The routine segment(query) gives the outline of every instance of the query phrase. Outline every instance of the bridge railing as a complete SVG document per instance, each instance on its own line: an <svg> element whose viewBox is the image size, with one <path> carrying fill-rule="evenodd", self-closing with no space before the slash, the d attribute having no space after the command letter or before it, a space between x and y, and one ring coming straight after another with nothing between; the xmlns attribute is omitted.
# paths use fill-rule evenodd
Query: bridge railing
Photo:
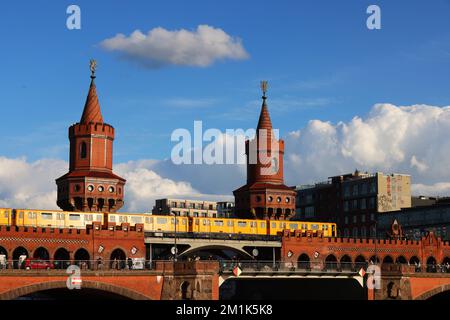
<svg viewBox="0 0 450 320"><path fill-rule="evenodd" d="M0 261L0 273L5 270L9 271L14 270L65 270L70 266L78 266L82 270L151 270L156 268L156 261L127 259L121 260L122 259L110 260L55 260L33 259L28 259L23 261L17 260Z"/></svg>
<svg viewBox="0 0 450 320"><path fill-rule="evenodd" d="M246 273L270 273L274 272L285 273L347 273L345 274L356 273L364 266L355 265L351 263L338 263L333 262L329 263L305 261L301 261L297 263L293 263L281 261L221 261L219 265L221 272L235 272L235 268L239 267L240 271Z"/></svg>

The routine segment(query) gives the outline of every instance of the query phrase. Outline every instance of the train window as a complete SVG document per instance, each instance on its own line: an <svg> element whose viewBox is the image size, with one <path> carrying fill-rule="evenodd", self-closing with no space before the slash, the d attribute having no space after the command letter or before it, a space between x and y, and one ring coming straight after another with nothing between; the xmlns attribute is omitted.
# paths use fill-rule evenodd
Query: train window
<svg viewBox="0 0 450 320"><path fill-rule="evenodd" d="M223 221L219 220L215 220L214 223L215 226L220 226L221 228L224 224Z"/></svg>
<svg viewBox="0 0 450 320"><path fill-rule="evenodd" d="M303 229L307 229L307 224L302 224L301 228Z"/></svg>
<svg viewBox="0 0 450 320"><path fill-rule="evenodd" d="M24 215L24 213L25 212L21 211L19 213L19 218L22 219L23 219Z"/></svg>
<svg viewBox="0 0 450 320"><path fill-rule="evenodd" d="M121 216L123 215L119 216L119 222L127 222L127 216Z"/></svg>
<svg viewBox="0 0 450 320"><path fill-rule="evenodd" d="M276 228L276 223L274 221L272 224L272 228Z"/></svg>
<svg viewBox="0 0 450 320"><path fill-rule="evenodd" d="M43 219L48 220L52 220L53 218L53 217L52 213L41 213L42 220Z"/></svg>
<svg viewBox="0 0 450 320"><path fill-rule="evenodd" d="M8 211L4 211L4 218L8 218Z"/></svg>
<svg viewBox="0 0 450 320"><path fill-rule="evenodd" d="M186 225L186 219L182 219L182 225Z"/></svg>
<svg viewBox="0 0 450 320"><path fill-rule="evenodd" d="M251 227L253 228L257 226L257 223L255 222L251 222Z"/></svg>
<svg viewBox="0 0 450 320"><path fill-rule="evenodd" d="M195 219L195 225L199 225L199 220L197 219Z"/></svg>
<svg viewBox="0 0 450 320"><path fill-rule="evenodd" d="M171 224L175 224L175 222L174 218L171 218L170 221Z"/></svg>
<svg viewBox="0 0 450 320"><path fill-rule="evenodd" d="M142 217L131 217L131 222L136 223L142 223Z"/></svg>
<svg viewBox="0 0 450 320"><path fill-rule="evenodd" d="M261 222L260 225L261 228L265 228L265 222Z"/></svg>
<svg viewBox="0 0 450 320"><path fill-rule="evenodd" d="M96 221L101 222L102 220L102 215L96 215Z"/></svg>
<svg viewBox="0 0 450 320"><path fill-rule="evenodd" d="M92 214L89 214L85 215L85 220L88 221L92 221L93 219L93 215Z"/></svg>
<svg viewBox="0 0 450 320"><path fill-rule="evenodd" d="M280 228L286 228L286 223L282 222L281 224L280 222Z"/></svg>
<svg viewBox="0 0 450 320"><path fill-rule="evenodd" d="M298 224L289 224L289 228L292 230L297 230L298 228Z"/></svg>
<svg viewBox="0 0 450 320"><path fill-rule="evenodd" d="M157 223L158 224L167 224L167 218L158 218L156 219Z"/></svg>
<svg viewBox="0 0 450 320"><path fill-rule="evenodd" d="M311 224L311 229L314 230L318 230L319 229L319 225L317 224Z"/></svg>
<svg viewBox="0 0 450 320"><path fill-rule="evenodd" d="M57 220L64 220L64 214L62 213L58 213L57 216Z"/></svg>
<svg viewBox="0 0 450 320"><path fill-rule="evenodd" d="M145 223L150 223L150 218L146 217L145 219Z"/></svg>
<svg viewBox="0 0 450 320"><path fill-rule="evenodd" d="M238 227L246 227L247 226L247 222L243 221L238 221Z"/></svg>
<svg viewBox="0 0 450 320"><path fill-rule="evenodd" d="M82 217L78 214L69 214L69 220L80 220L81 218Z"/></svg>
<svg viewBox="0 0 450 320"><path fill-rule="evenodd" d="M234 222L232 220L228 220L230 221L227 221L227 226L229 227L233 227L234 226Z"/></svg>
<svg viewBox="0 0 450 320"><path fill-rule="evenodd" d="M116 220L114 215L109 215L109 222L115 222Z"/></svg>
<svg viewBox="0 0 450 320"><path fill-rule="evenodd" d="M36 213L30 212L28 212L28 217L29 219L33 219L36 218Z"/></svg>

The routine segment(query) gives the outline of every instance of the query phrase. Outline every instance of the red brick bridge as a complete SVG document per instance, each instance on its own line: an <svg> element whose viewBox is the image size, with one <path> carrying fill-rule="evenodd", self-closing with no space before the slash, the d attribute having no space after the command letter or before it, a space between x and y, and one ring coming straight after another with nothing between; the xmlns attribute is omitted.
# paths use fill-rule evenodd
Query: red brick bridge
<svg viewBox="0 0 450 320"><path fill-rule="evenodd" d="M146 260L146 251L142 224L132 228L127 224L102 226L95 223L85 230L40 228L0 227L0 255L6 256L8 261L17 261L22 254L35 258L43 254L51 261L65 260L71 263L90 261L91 265L82 271L83 288L95 289L134 299L219 299L219 289L222 284L221 269L217 261L170 262L156 261L152 270L112 270L113 265L108 263L115 257L120 260L131 257ZM425 299L450 290L450 268L445 268L450 262L450 244L436 237L432 233L418 241L359 239L314 237L310 234L284 232L281 239L281 246L278 250L277 272L270 273L274 281L280 277L314 278L327 276L331 279L349 275L357 280L359 270L373 263L381 266L380 285L376 290L368 290L368 299ZM67 275L64 270L16 270L12 264L6 269L0 271L0 299L11 299L37 292L53 289L66 288ZM98 260L109 262L101 269L95 264ZM259 279L259 274L252 273L255 279Z"/></svg>

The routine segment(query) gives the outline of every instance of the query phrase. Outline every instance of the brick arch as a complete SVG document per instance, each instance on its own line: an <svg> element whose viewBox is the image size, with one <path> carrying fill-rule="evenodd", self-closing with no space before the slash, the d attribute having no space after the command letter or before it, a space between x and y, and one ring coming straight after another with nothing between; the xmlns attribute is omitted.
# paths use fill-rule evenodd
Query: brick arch
<svg viewBox="0 0 450 320"><path fill-rule="evenodd" d="M66 281L50 281L48 282L43 282L22 287L13 289L9 291L0 294L0 300L12 300L22 296L30 294L41 291L53 289L62 289L67 288ZM94 289L112 293L134 300L151 300L149 297L133 290L122 287L117 286L96 281L83 281L81 290L84 288L90 289Z"/></svg>
<svg viewBox="0 0 450 320"><path fill-rule="evenodd" d="M441 285L423 293L416 297L414 300L425 300L430 298L433 297L433 296L446 291L450 291L450 284L444 284L446 285Z"/></svg>
<svg viewBox="0 0 450 320"><path fill-rule="evenodd" d="M118 249L124 252L124 253L127 259L129 252L130 251L125 249L121 246L116 246L112 248L108 253L108 255L107 259L110 260L111 258L112 253L116 250Z"/></svg>
<svg viewBox="0 0 450 320"><path fill-rule="evenodd" d="M232 251L236 253L241 254L246 257L252 257L252 255L243 249L236 247L225 245L213 244L215 245L208 245L196 247L191 247L182 252L178 253L178 257L181 257L198 252L209 249L224 249Z"/></svg>

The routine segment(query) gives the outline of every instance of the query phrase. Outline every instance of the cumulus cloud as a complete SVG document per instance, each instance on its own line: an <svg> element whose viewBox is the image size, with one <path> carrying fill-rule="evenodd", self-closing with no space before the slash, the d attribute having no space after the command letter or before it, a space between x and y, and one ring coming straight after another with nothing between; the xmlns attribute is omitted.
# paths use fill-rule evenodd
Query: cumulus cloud
<svg viewBox="0 0 450 320"><path fill-rule="evenodd" d="M111 38L103 40L100 44L103 49L114 52L118 52L120 56L126 59L134 61L147 68L158 68L171 65L184 66L206 67L218 60L230 59L237 60L241 60L250 57L244 48L240 39L229 35L221 29L206 25L199 25L195 31L190 31L184 29L172 31L160 27L152 29L146 35L139 30L135 31L128 36L122 34L118 34Z"/></svg>
<svg viewBox="0 0 450 320"><path fill-rule="evenodd" d="M329 176L354 171L356 168L372 172L379 171L411 174L413 182L417 184L413 192L444 193L447 189L443 187L450 179L450 141L446 138L450 132L450 107L440 107L425 105L397 106L390 104L376 104L366 118L354 117L350 122L340 122L335 124L318 120L311 120L304 129L288 134L286 141L286 163L288 181L292 184L298 184L309 183L324 179Z"/></svg>
<svg viewBox="0 0 450 320"><path fill-rule="evenodd" d="M204 194L192 187L191 183L184 181L176 181L168 178L164 178L154 171L160 161L144 161L131 161L127 163L120 164L115 167L116 173L124 177L127 181L125 195L125 206L127 211L151 211L155 199L164 198L200 199L209 200L230 200L230 197L220 195Z"/></svg>
<svg viewBox="0 0 450 320"><path fill-rule="evenodd" d="M44 159L30 163L24 158L13 159L0 156L0 207L27 208L58 209L56 202L56 188L55 179L68 171L68 165L66 161L51 159ZM211 194L201 192L192 187L190 182L167 178L160 175L154 170L165 171L157 168L167 168L170 172L170 166L160 165L168 161L150 160L143 160L139 161L132 161L116 165L114 171L128 180L125 189L125 206L121 211L147 212L152 210L155 199L167 197L212 200L218 201L232 200L232 196L213 194L215 190L206 188Z"/></svg>
<svg viewBox="0 0 450 320"><path fill-rule="evenodd" d="M61 160L45 159L33 162L29 162L24 158L11 159L4 157L0 157L0 206L4 207L35 208L56 209L56 188L55 179L65 173L68 166L66 162Z"/></svg>

